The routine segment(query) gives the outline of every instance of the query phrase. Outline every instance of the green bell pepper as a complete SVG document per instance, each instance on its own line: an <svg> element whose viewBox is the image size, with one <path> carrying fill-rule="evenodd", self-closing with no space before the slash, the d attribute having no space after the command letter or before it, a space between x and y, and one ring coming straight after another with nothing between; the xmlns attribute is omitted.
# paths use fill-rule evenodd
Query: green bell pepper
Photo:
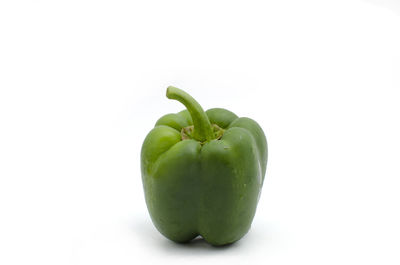
<svg viewBox="0 0 400 265"><path fill-rule="evenodd" d="M267 158L267 145L266 138L262 129L254 120L243 117L239 118L233 113L225 109L219 108L210 109L205 112L199 104L187 93L177 88L169 86L166 94L168 98L180 101L187 109L175 114L168 114L160 118L144 140L141 152L141 164L142 178L146 202L152 221L161 234L176 242L187 242L200 235L208 242L213 245L225 245L236 241L243 237L249 230L255 213L266 170Z"/></svg>

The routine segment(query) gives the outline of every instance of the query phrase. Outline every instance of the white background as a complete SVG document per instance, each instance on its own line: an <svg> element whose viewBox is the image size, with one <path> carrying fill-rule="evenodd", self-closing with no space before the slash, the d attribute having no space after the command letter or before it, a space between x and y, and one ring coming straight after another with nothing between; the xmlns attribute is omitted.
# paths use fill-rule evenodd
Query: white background
<svg viewBox="0 0 400 265"><path fill-rule="evenodd" d="M400 264L400 122L400 3L396 0L353 0L214 1L6 1L0 1L0 264L171 264ZM187 245L178 245L162 237L152 225L145 205L140 173L140 149L144 138L159 117L167 113L180 111L184 106L165 97L167 85L174 85L190 92L206 108L223 107L258 121L265 131L269 145L268 171L258 209L250 232L237 243L225 248L214 248L199 240Z"/></svg>

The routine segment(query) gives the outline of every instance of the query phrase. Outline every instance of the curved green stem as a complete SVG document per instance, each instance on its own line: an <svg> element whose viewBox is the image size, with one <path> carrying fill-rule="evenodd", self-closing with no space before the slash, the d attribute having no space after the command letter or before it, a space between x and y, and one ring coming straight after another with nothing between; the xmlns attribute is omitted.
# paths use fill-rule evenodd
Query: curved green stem
<svg viewBox="0 0 400 265"><path fill-rule="evenodd" d="M166 94L167 98L176 100L182 103L186 107L190 114L192 118L194 127L193 134L193 138L197 140L202 142L211 140L214 138L213 131L211 124L207 116L202 108L198 102L192 97L181 89L172 86L168 86Z"/></svg>

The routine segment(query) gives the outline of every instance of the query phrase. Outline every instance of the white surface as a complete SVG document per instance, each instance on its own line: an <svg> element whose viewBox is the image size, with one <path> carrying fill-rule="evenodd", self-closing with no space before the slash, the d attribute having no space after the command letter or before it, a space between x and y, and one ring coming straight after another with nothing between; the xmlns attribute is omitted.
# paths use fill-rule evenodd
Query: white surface
<svg viewBox="0 0 400 265"><path fill-rule="evenodd" d="M400 223L400 122L400 3L394 0L276 1L0 1L0 264L161 264L364 264L400 264ZM174 85L188 91L206 108L223 107L258 121L265 130L269 144L269 161L265 185L251 231L238 243L226 248L212 248L200 240L188 245L177 245L162 237L152 225L145 206L140 173L140 149L144 137L161 115L181 110L183 106L164 97L167 85Z"/></svg>

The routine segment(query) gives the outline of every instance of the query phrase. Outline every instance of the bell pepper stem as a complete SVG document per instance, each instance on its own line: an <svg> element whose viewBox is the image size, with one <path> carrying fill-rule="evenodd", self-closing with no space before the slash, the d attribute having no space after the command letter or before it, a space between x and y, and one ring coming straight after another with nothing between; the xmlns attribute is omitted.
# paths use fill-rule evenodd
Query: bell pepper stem
<svg viewBox="0 0 400 265"><path fill-rule="evenodd" d="M210 122L206 114L198 102L191 96L187 93L180 89L172 86L168 86L166 94L167 98L176 100L182 103L186 108L189 112L192 118L194 127L193 132L193 138L201 142L213 140L213 130Z"/></svg>

